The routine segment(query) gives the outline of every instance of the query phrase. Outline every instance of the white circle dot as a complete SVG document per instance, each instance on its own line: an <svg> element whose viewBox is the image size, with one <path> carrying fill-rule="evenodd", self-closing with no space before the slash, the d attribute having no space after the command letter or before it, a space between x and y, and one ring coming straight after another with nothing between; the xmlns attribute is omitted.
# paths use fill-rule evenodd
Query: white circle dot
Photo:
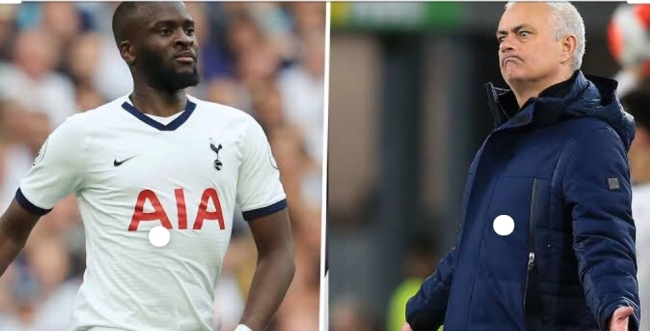
<svg viewBox="0 0 650 331"><path fill-rule="evenodd" d="M156 247L162 247L164 246L169 242L170 238L170 234L169 230L162 226L155 226L157 227L152 228L149 233L149 239L152 245Z"/></svg>
<svg viewBox="0 0 650 331"><path fill-rule="evenodd" d="M506 215L501 215L497 217L496 217L493 223L493 227L496 233L502 236L506 236L512 233L514 229L514 221L510 216Z"/></svg>

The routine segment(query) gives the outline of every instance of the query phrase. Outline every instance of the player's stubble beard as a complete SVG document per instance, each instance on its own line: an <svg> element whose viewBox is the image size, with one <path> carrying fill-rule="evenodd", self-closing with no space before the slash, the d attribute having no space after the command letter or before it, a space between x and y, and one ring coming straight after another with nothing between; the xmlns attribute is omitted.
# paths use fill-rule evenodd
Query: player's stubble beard
<svg viewBox="0 0 650 331"><path fill-rule="evenodd" d="M157 52L144 49L139 53L144 73L147 74L149 82L152 86L169 92L175 92L190 87L198 85L200 81L197 65L198 63L198 55L191 72L186 71L180 72L173 68L173 64L164 60L162 52Z"/></svg>

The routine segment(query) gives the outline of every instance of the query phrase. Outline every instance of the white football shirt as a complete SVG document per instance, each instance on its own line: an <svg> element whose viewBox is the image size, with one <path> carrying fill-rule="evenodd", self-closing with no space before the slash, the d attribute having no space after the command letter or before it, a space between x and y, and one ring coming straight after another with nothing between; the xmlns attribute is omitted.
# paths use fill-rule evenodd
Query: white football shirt
<svg viewBox="0 0 650 331"><path fill-rule="evenodd" d="M260 125L249 115L236 109L199 100L190 96L185 111L166 125L136 110L127 95L101 107L70 117L49 136L33 166L22 182L16 196L21 205L34 213L45 214L61 199L72 193L76 194L86 234L87 267L81 287L76 298L72 322L74 331L104 328L139 331L211 330L214 293L231 235L235 206L239 205L246 220L274 213L286 207L286 196L280 180L278 168L266 136ZM161 225L170 230L170 241L165 247L154 247L147 236L152 228Z"/></svg>

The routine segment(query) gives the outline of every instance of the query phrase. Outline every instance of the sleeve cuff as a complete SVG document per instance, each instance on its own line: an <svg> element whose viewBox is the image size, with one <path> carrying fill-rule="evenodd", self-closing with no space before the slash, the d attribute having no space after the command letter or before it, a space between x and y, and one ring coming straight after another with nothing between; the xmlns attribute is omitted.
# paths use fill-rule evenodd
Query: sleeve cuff
<svg viewBox="0 0 650 331"><path fill-rule="evenodd" d="M615 310L619 308L628 306L633 308L634 312L629 318L629 331L639 331L640 321L640 311L639 306L627 298L624 298L610 304L604 309L602 318L601 319L601 329L606 330L609 322Z"/></svg>
<svg viewBox="0 0 650 331"><path fill-rule="evenodd" d="M268 206L243 212L242 211L243 218L247 221L251 221L257 218L263 217L277 212L287 208L287 204L286 199L280 201Z"/></svg>
<svg viewBox="0 0 650 331"><path fill-rule="evenodd" d="M49 213L52 209L45 209L38 207L32 203L25 197L20 188L19 188L16 193L15 197L17 202L25 209L32 214L39 216L43 216Z"/></svg>
<svg viewBox="0 0 650 331"><path fill-rule="evenodd" d="M413 331L437 330L442 323L442 322L438 316L437 312L431 309L430 304L417 295L407 301L405 319Z"/></svg>

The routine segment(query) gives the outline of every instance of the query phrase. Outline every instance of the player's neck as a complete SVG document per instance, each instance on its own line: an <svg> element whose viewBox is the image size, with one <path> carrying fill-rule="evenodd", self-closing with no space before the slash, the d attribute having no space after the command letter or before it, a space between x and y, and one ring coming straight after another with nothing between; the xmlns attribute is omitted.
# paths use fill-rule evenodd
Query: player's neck
<svg viewBox="0 0 650 331"><path fill-rule="evenodd" d="M136 86L133 92L130 96L130 100L132 101L135 108L144 113L156 116L166 117L171 116L181 111L186 107L187 99L185 92L181 90L171 93L145 86L140 88Z"/></svg>

